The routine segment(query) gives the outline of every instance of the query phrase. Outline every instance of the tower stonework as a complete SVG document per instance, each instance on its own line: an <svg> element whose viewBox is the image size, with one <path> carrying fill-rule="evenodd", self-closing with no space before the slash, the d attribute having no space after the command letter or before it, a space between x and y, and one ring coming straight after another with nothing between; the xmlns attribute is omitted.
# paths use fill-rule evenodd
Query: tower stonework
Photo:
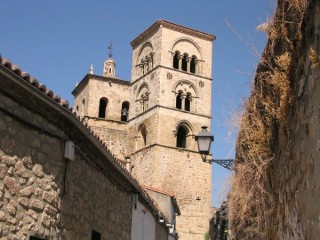
<svg viewBox="0 0 320 240"><path fill-rule="evenodd" d="M173 193L176 197L181 213L177 218L176 229L181 240L202 240L209 229L209 220L212 215L212 208L211 197L212 191L211 181L212 175L210 165L203 163L194 138L204 124L210 128L211 114L212 68L212 46L215 36L163 20L158 20L130 43L133 49L132 64L132 75L130 83L111 76L98 76L88 74L80 83L73 92L75 96L75 106L83 107L83 116L88 119L88 124L98 130L106 140L113 141L114 149L122 160L130 158L132 173L141 184ZM100 115L101 106L98 100L105 97L108 101L105 115ZM83 99L89 102L87 106L82 106Z"/></svg>
<svg viewBox="0 0 320 240"><path fill-rule="evenodd" d="M182 215L177 217L177 231L181 239L188 240L203 239L208 227L211 210L211 167L203 163L197 150L197 146L194 137L203 125L210 126L211 114L212 54L212 41L216 38L213 36L162 20L155 23L130 43L133 48L130 116L132 117L128 124L129 136L136 138L129 141L129 151L133 165L133 173L141 183L172 192L176 195Z"/></svg>

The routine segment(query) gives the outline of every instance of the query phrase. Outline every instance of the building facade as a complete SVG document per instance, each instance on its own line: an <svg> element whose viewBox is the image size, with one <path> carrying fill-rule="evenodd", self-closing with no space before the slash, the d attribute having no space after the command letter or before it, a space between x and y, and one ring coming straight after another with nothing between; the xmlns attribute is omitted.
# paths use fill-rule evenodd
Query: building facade
<svg viewBox="0 0 320 240"><path fill-rule="evenodd" d="M133 49L132 62L132 74L131 81L125 81L115 77L115 62L111 57L105 61L103 75L99 76L92 73L87 74L72 93L75 97L74 104L78 114L84 118L88 125L103 137L113 149L116 155L138 180L142 184L166 191L174 193L181 211L181 215L177 217L177 223L176 228L181 238L185 240L203 239L209 228L209 221L211 214L211 168L202 162L194 137L204 124L210 128L211 112L212 70L212 46L215 36L163 20L158 20L130 43Z"/></svg>
<svg viewBox="0 0 320 240"><path fill-rule="evenodd" d="M172 239L172 232L169 226L173 220L168 220L156 203L118 160L109 147L109 143L105 141L87 125L85 121L70 108L68 102L62 99L18 67L0 55L0 232L0 239L33 240L100 240L115 239L138 240L165 240Z"/></svg>

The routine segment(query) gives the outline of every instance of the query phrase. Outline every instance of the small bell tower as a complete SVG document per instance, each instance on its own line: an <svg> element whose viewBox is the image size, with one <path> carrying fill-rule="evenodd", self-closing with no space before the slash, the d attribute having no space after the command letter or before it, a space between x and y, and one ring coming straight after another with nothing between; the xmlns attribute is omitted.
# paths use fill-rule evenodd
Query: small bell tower
<svg viewBox="0 0 320 240"><path fill-rule="evenodd" d="M108 47L109 51L109 55L108 53L109 58L104 61L103 76L106 77L110 77L114 78L115 76L115 70L116 64L113 58L112 57L112 43L111 41Z"/></svg>

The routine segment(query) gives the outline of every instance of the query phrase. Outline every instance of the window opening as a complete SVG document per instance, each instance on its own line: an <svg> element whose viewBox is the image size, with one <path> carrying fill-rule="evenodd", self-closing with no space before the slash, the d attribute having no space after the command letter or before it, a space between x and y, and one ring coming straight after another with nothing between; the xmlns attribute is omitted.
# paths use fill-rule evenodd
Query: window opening
<svg viewBox="0 0 320 240"><path fill-rule="evenodd" d="M126 101L122 103L121 114L121 121L127 122L126 121L128 120L129 106L129 102Z"/></svg>
<svg viewBox="0 0 320 240"><path fill-rule="evenodd" d="M146 111L148 108L148 100L147 102L148 98L146 97L142 99L142 112Z"/></svg>
<svg viewBox="0 0 320 240"><path fill-rule="evenodd" d="M176 97L176 108L181 109L182 107L182 103L181 94L182 96L181 90Z"/></svg>
<svg viewBox="0 0 320 240"><path fill-rule="evenodd" d="M190 72L192 73L196 73L196 57L192 57L190 64Z"/></svg>
<svg viewBox="0 0 320 240"><path fill-rule="evenodd" d="M187 132L184 127L180 126L177 131L177 142L176 146L180 148L186 148L186 140Z"/></svg>
<svg viewBox="0 0 320 240"><path fill-rule="evenodd" d="M101 234L100 233L93 230L92 229L91 240L101 240Z"/></svg>
<svg viewBox="0 0 320 240"><path fill-rule="evenodd" d="M182 59L182 69L183 71L187 71L187 55L184 55Z"/></svg>
<svg viewBox="0 0 320 240"><path fill-rule="evenodd" d="M185 99L185 111L190 111L191 99L191 94L189 93L187 93L187 95Z"/></svg>
<svg viewBox="0 0 320 240"><path fill-rule="evenodd" d="M101 98L99 104L99 113L98 117L101 118L105 118L106 116L106 111L108 100L104 98Z"/></svg>
<svg viewBox="0 0 320 240"><path fill-rule="evenodd" d="M173 68L178 69L179 67L179 52L177 52L179 51L175 52L175 54L173 58Z"/></svg>

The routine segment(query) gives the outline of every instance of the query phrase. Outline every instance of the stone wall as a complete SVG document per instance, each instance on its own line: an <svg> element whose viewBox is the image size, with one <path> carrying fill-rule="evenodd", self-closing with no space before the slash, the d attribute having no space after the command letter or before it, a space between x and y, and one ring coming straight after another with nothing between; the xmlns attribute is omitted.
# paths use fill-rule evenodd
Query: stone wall
<svg viewBox="0 0 320 240"><path fill-rule="evenodd" d="M270 235L277 239L318 239L320 230L320 206L319 202L320 196L320 131L319 127L320 119L320 110L319 106L320 96L320 86L318 83L320 75L320 1L306 1L309 5L305 13L301 29L302 33L302 39L301 48L296 49L296 58L294 59L295 75L291 78L294 88L294 100L292 103L291 113L288 117L289 121L288 128L288 135L281 135L279 141L279 154L270 170L270 174L275 202L275 211L274 227Z"/></svg>
<svg viewBox="0 0 320 240"><path fill-rule="evenodd" d="M93 164L89 156L77 149L77 153L74 162L69 162L66 168L65 191L62 203L62 223L67 232L67 239L90 239L92 229L100 233L103 239L131 239L132 203L132 194L124 189L123 186L110 181L99 169L99 167Z"/></svg>
<svg viewBox="0 0 320 240"><path fill-rule="evenodd" d="M131 94L132 112L128 125L129 153L131 158L133 175L143 184L174 193L181 211L181 216L177 217L177 231L181 239L188 240L203 239L209 228L209 224L211 205L211 169L210 165L203 163L197 148L194 138L204 124L210 128L211 113L212 57L212 41L199 36L197 32L187 33L185 27L182 31L177 25L168 27L157 22L133 41L133 52ZM199 61L197 66L199 70L194 73L173 68L173 57L176 50L183 54L195 55ZM190 109L178 109L176 105L176 98L179 93L191 100ZM145 60L145 55L153 52L153 67L146 72L141 72L141 60ZM186 145L185 149L177 147L177 134L180 126L186 131ZM144 87L148 92L148 109L142 112L140 97ZM146 127L146 145L141 145L139 141L139 129L142 123Z"/></svg>
<svg viewBox="0 0 320 240"><path fill-rule="evenodd" d="M211 214L211 165L203 163L198 152L194 152L180 149L180 151L174 148L168 148L160 146L154 146L151 148L146 148L135 154L131 159L133 165L132 172L142 184L148 185L152 182L152 186L165 191L173 192L176 197L181 213L177 218L177 231L180 237L185 240L203 239L205 232L209 230L209 221Z"/></svg>
<svg viewBox="0 0 320 240"><path fill-rule="evenodd" d="M293 1L279 0L273 23L269 23L268 42L257 70L253 90L246 107L237 143L237 167L232 188L230 202L232 226L233 233L237 239L318 239L320 230L319 219L320 207L319 203L320 177L320 158L319 143L320 133L319 129L320 115L319 101L320 97L320 88L318 83L320 72L320 2L315 0L305 1Z"/></svg>
<svg viewBox="0 0 320 240"><path fill-rule="evenodd" d="M28 235L48 239L90 239L92 229L102 234L100 239L131 239L132 193L127 181L110 166L106 165L106 160L87 141L77 142L82 138L79 134L75 140L76 148L74 161L67 161L63 156L66 135L73 135L69 130L67 123L61 123L65 126L65 130L55 126L55 120L45 117L50 110L43 115L18 101L15 101L14 97L1 94L0 100L0 236L4 239L27 239Z"/></svg>
<svg viewBox="0 0 320 240"><path fill-rule="evenodd" d="M0 95L1 108L0 115L0 137L1 141L0 156L0 223L0 235L4 239L25 239L28 235L54 239L61 235L64 229L61 225L61 214L60 210L61 202L60 198L62 181L63 158L62 155L62 141L56 138L32 128L24 122L18 121L2 110L7 108L15 112L13 113L23 117L23 121L30 122L42 127L46 124L44 119L31 113L6 97ZM60 132L52 125L47 122L46 130Z"/></svg>

